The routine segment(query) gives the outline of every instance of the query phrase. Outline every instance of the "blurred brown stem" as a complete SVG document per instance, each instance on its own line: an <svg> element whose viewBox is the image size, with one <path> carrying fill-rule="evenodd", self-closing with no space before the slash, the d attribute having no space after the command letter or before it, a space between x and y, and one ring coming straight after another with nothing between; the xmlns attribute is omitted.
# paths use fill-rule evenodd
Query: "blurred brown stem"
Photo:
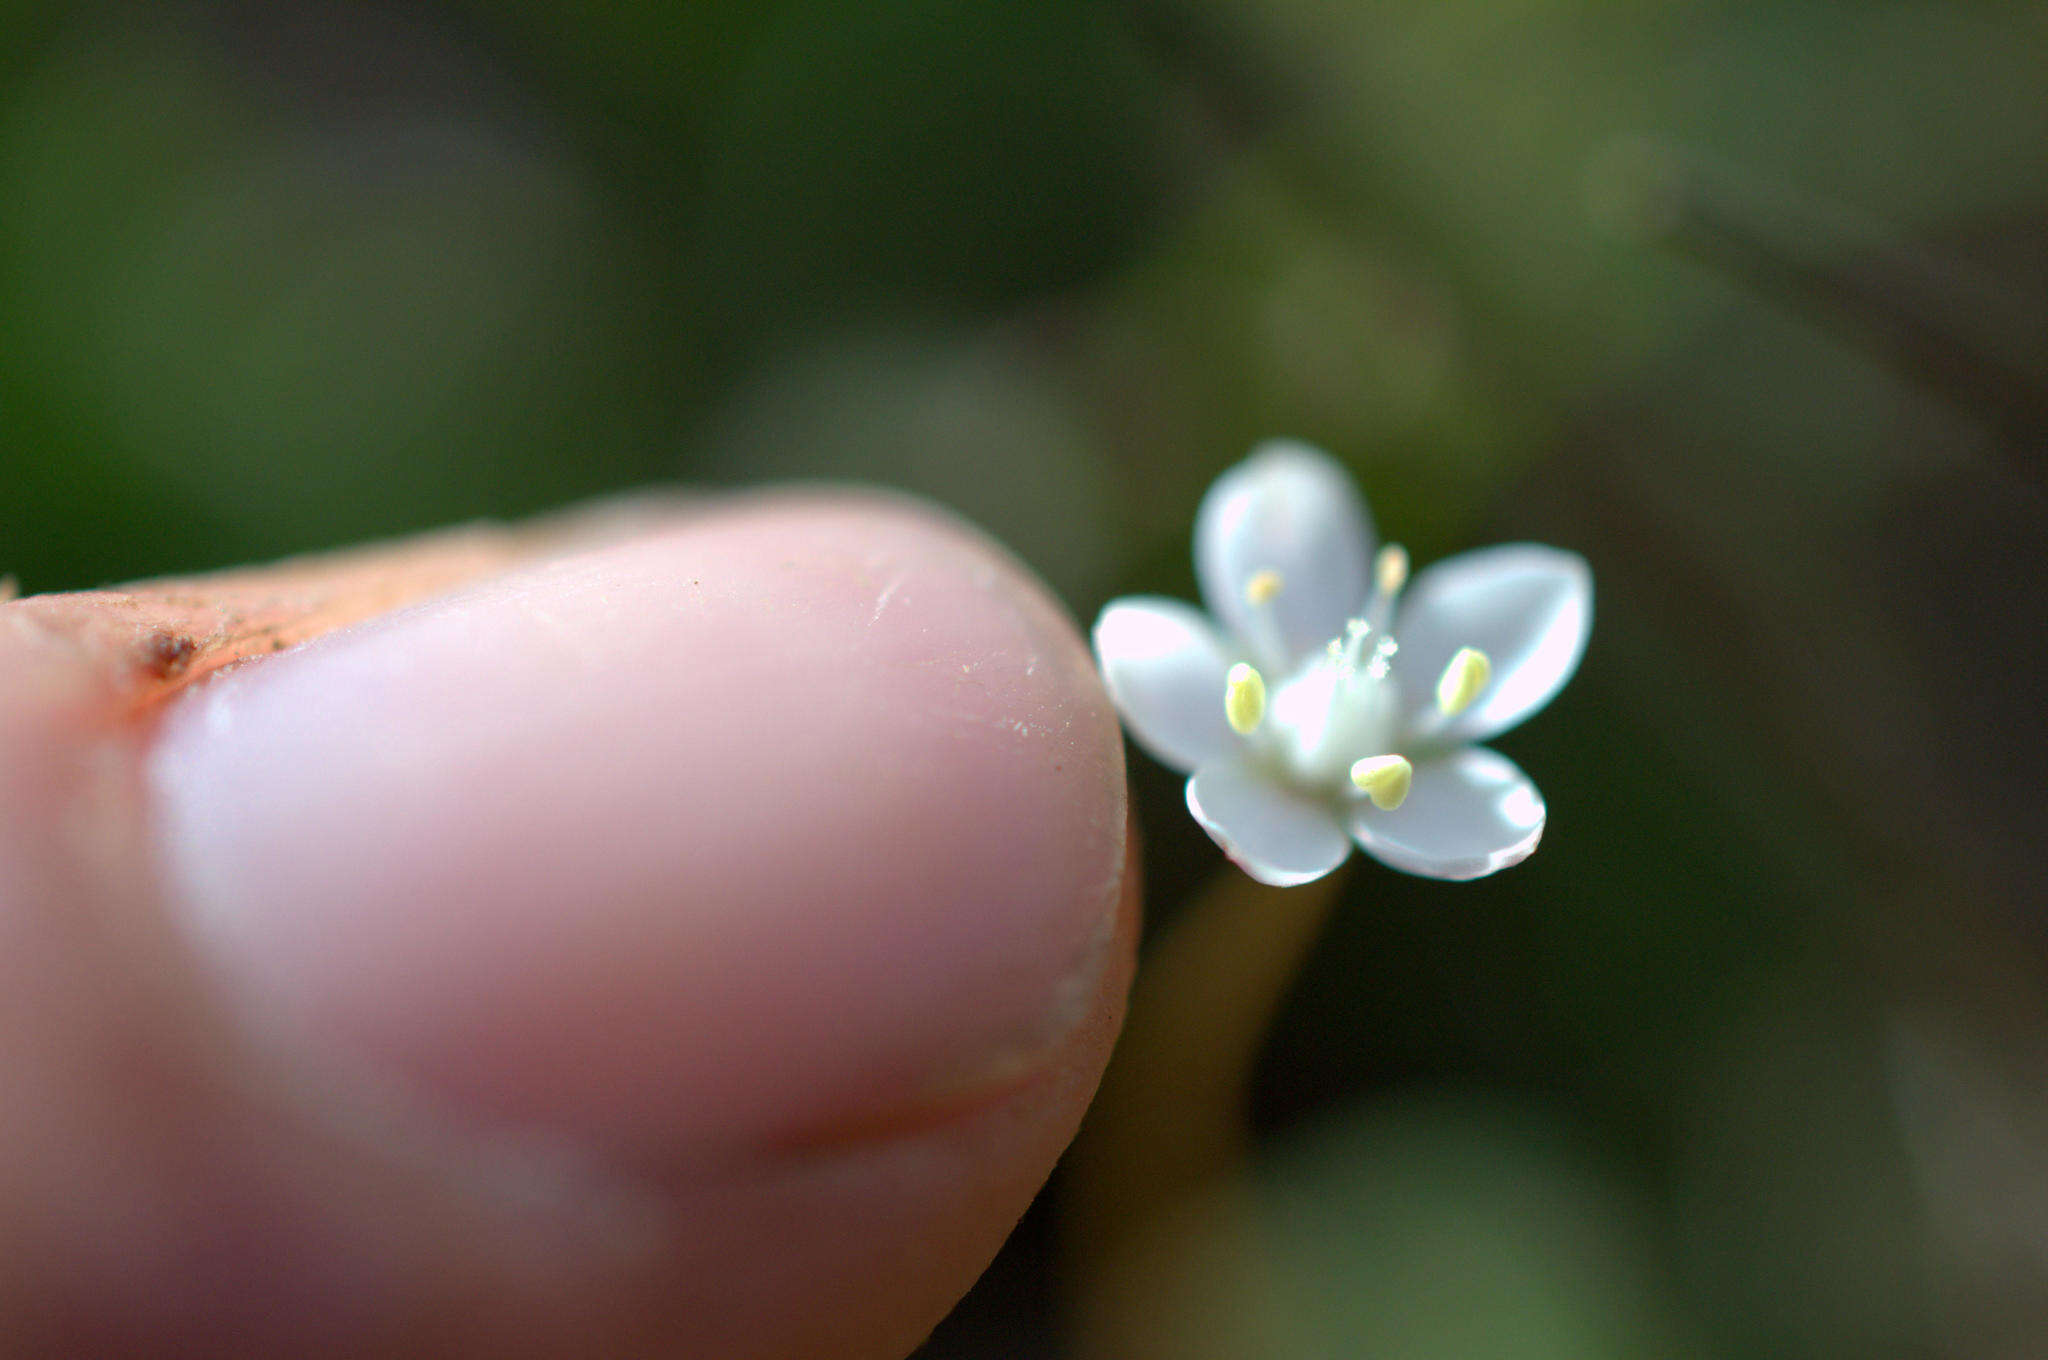
<svg viewBox="0 0 2048 1360"><path fill-rule="evenodd" d="M1082 1354L1116 1354L1108 1339L1118 1334L1115 1257L1165 1210L1241 1169L1249 1154L1249 1084L1267 1032L1340 891L1342 872L1301 887L1277 889L1258 884L1231 868L1209 885L1150 952L1140 967L1125 1030L1086 1123L1068 1156L1067 1251L1074 1270Z"/></svg>

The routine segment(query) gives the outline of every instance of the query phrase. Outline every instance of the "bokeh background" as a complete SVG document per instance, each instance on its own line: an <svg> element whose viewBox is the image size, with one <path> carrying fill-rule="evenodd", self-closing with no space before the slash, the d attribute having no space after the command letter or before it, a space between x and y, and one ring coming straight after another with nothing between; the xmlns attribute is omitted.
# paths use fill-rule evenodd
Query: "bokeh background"
<svg viewBox="0 0 2048 1360"><path fill-rule="evenodd" d="M1503 537L1557 542L1593 560L1600 602L1581 678L1504 748L1538 778L1552 809L1542 852L1494 880L1447 886L1356 865L1246 1051L1241 1138L1220 1172L1109 1215L1118 1188L1068 1167L925 1353L932 1360L1101 1354L1240 1357L2037 1357L2048 1353L2048 725L2036 694L2048 641L2048 8L2024 3L1677 0L449 0L415 3L0 0L0 570L39 591L240 562L659 483L841 477L919 490L982 522L1034 565L1084 620L1120 592L1193 593L1187 533L1206 482L1263 436L1304 436L1344 458L1418 562ZM1225 870L1165 771L1133 753L1156 946ZM1113 1135L1176 1155L1179 1115L1133 1101Z"/></svg>

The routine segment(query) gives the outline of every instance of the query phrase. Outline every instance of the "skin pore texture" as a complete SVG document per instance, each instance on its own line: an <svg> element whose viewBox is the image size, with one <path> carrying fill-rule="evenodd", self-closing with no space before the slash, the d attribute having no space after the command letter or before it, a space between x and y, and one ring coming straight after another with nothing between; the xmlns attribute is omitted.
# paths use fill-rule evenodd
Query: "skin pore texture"
<svg viewBox="0 0 2048 1360"><path fill-rule="evenodd" d="M1137 918L1118 727L1074 625L1025 570L970 529L915 503L816 492L612 510L518 531L476 530L280 567L0 605L0 1318L0 1354L903 1357L984 1268L1074 1132L1121 1021Z"/></svg>

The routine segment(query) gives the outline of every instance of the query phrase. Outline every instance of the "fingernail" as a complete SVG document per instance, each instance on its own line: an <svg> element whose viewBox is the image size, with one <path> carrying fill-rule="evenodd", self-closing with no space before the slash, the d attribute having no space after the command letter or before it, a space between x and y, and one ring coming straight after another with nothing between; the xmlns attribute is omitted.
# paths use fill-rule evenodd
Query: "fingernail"
<svg viewBox="0 0 2048 1360"><path fill-rule="evenodd" d="M886 1123L891 1113L1026 1071L1089 1011L1107 962L1123 864L1124 789L1117 731L1076 631L1030 577L977 538L927 512L878 502L747 502L645 537L533 567L233 670L198 686L168 712L150 766L169 892L201 952L256 1022L287 1027L477 1120L554 1130L636 1154L715 1153L835 1125Z"/></svg>

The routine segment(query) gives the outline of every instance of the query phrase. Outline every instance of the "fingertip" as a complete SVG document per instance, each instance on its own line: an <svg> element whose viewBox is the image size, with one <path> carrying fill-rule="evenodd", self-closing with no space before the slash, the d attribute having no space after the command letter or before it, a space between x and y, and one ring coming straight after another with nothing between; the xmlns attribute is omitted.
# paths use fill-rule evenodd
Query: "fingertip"
<svg viewBox="0 0 2048 1360"><path fill-rule="evenodd" d="M171 708L151 772L172 896L229 987L261 1011L420 1091L465 1119L546 1128L627 1158L708 1158L997 1087L1051 1055L1092 1012L1114 960L1126 821L1120 741L1084 646L1061 610L1021 566L957 522L902 501L810 496L753 499L418 605L207 682Z"/></svg>
<svg viewBox="0 0 2048 1360"><path fill-rule="evenodd" d="M0 1120L0 1237L18 1247L0 1280L16 1339L37 1353L902 1355L984 1266L1074 1131L1120 1018L1135 936L1120 740L1073 626L1028 573L968 528L903 502L811 496L709 506L197 681L244 641L302 638L421 588L418 544L369 550L406 587L366 589L353 558L9 607L1 728L15 802L1 891L21 1117ZM177 678L136 671L134 651L161 623L198 639L203 657Z"/></svg>

